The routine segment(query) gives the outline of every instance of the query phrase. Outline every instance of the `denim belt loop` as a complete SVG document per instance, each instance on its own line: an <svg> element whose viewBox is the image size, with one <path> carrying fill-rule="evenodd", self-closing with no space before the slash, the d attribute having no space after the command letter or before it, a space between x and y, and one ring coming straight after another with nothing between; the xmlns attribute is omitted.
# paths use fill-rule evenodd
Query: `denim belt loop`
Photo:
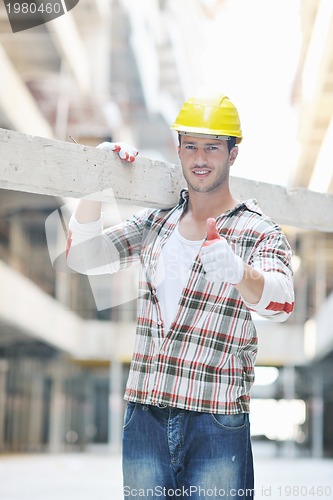
<svg viewBox="0 0 333 500"><path fill-rule="evenodd" d="M163 403L157 403L156 406L161 409L164 409L168 407L169 406Z"/></svg>

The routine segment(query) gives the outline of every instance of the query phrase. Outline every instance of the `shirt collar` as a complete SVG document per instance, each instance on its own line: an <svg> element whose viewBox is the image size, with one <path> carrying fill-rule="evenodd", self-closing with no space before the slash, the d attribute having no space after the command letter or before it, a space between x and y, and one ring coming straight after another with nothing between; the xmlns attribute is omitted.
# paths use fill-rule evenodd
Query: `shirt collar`
<svg viewBox="0 0 333 500"><path fill-rule="evenodd" d="M257 200L253 198L254 199L249 199L244 201L240 201L236 206L222 214L220 215L223 216L228 216L232 215L242 208L244 208L244 207L249 211L254 212L260 215L264 215L258 204ZM179 200L178 205L181 206L188 202L189 195L188 190L183 188L180 192Z"/></svg>

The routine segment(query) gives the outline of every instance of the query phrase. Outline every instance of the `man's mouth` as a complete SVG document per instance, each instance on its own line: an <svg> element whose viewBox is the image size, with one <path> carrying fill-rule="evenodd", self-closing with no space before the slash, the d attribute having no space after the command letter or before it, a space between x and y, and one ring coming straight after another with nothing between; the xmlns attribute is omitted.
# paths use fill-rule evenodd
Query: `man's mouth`
<svg viewBox="0 0 333 500"><path fill-rule="evenodd" d="M202 177L208 175L210 172L210 170L206 169L193 169L192 172L197 176Z"/></svg>

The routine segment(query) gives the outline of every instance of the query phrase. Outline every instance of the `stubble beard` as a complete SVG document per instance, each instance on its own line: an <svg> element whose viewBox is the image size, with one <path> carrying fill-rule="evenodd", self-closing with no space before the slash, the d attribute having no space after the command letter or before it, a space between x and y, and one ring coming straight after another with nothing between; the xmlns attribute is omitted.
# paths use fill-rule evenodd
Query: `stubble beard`
<svg viewBox="0 0 333 500"><path fill-rule="evenodd" d="M183 174L189 188L191 188L194 192L203 193L208 193L216 190L222 187L227 183L229 176L229 167L225 167L218 178L211 184L209 185L200 186L198 181L198 185L197 185L193 183L189 180L189 177L183 170Z"/></svg>

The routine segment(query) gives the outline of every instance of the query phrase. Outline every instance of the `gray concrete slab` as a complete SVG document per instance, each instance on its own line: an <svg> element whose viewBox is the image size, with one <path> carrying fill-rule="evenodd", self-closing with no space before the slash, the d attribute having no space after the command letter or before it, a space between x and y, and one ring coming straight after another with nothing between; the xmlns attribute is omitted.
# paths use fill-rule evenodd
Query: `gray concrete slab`
<svg viewBox="0 0 333 500"><path fill-rule="evenodd" d="M93 500L122 499L121 465L119 456L110 456L97 454L71 453L55 455L48 454L42 455L21 455L0 457L0 500Z"/></svg>
<svg viewBox="0 0 333 500"><path fill-rule="evenodd" d="M0 500L122 500L122 484L120 455L92 453L73 453L54 455L6 455L0 456ZM333 498L333 460L318 460L307 458L286 459L269 456L256 457L255 463L256 475L256 499L270 498L274 500L303 499L311 500L320 498L324 500Z"/></svg>

